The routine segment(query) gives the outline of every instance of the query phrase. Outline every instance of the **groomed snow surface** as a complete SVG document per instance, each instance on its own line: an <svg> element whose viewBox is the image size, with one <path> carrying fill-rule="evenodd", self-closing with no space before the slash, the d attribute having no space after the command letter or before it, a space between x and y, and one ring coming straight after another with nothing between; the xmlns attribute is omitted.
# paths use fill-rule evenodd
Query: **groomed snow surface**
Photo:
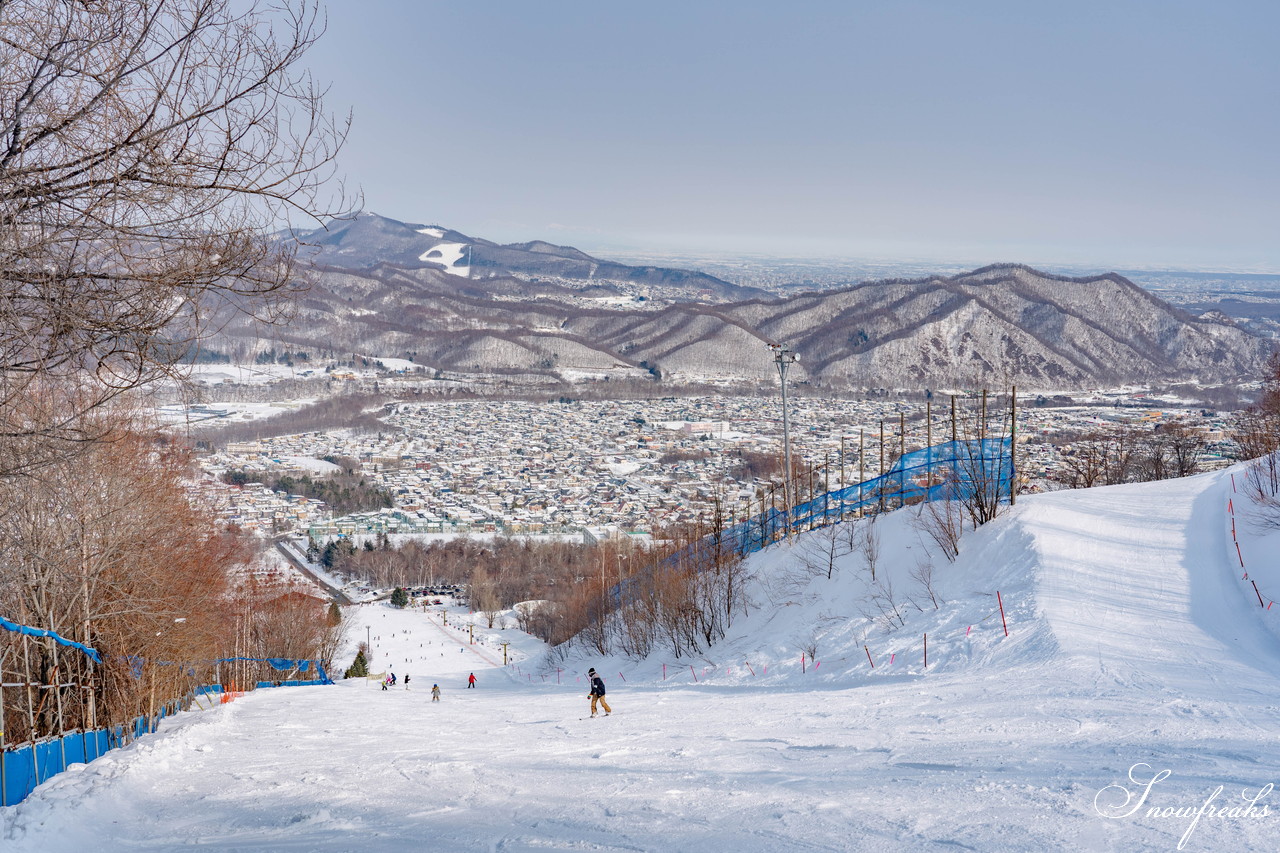
<svg viewBox="0 0 1280 853"><path fill-rule="evenodd" d="M879 576L892 578L907 624L891 632L869 619L867 561L838 537L832 579L827 579L828 534L814 531L751 558L753 607L705 657L690 661L659 650L643 662L587 656L556 661L519 629L475 626L476 645L466 642L466 611L398 611L379 604L351 608L351 642L374 636L375 669L389 668L412 682L385 692L370 682L259 691L233 703L172 718L159 733L50 780L23 804L0 811L3 851L173 850L189 846L238 851L839 851L1274 850L1280 848L1280 801L1269 786L1278 779L1280 608L1259 607L1258 596L1280 595L1280 533L1255 526L1252 511L1226 472L1189 479L1031 497L966 539L956 563L941 560L911 522L911 508L881 518ZM613 715L590 720L583 673L592 665L606 677ZM908 573L926 563L934 565L937 608ZM800 671L800 649L813 645L817 656ZM1008 616L1009 637L1003 632L996 591ZM503 668L501 642L508 642L513 664ZM432 683L442 686L442 701L430 702Z"/></svg>

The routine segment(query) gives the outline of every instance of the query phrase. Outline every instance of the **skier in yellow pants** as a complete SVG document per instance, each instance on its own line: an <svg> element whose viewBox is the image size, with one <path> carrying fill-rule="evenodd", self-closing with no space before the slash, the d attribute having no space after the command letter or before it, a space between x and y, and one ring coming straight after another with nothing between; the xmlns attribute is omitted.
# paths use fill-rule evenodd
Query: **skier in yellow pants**
<svg viewBox="0 0 1280 853"><path fill-rule="evenodd" d="M607 717L611 713L611 709L605 698L605 686L602 680L594 668L590 668L588 674L591 684L591 691L588 696L591 701L591 717L597 716L597 702L603 709Z"/></svg>

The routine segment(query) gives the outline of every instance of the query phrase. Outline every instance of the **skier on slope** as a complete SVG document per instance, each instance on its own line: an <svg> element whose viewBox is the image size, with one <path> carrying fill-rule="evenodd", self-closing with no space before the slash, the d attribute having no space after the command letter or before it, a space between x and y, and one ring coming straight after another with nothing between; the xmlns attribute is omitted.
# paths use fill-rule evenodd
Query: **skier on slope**
<svg viewBox="0 0 1280 853"><path fill-rule="evenodd" d="M440 701L440 689L438 684L434 684L431 690L432 700L434 702Z"/></svg>
<svg viewBox="0 0 1280 853"><path fill-rule="evenodd" d="M607 717L611 712L611 708L605 700L606 689L603 681L594 668L590 668L588 671L591 687L591 692L587 695L591 702L591 717L597 716L597 702L603 709Z"/></svg>
<svg viewBox="0 0 1280 853"><path fill-rule="evenodd" d="M476 678L474 673L470 673L468 680L468 688L474 688L476 684Z"/></svg>

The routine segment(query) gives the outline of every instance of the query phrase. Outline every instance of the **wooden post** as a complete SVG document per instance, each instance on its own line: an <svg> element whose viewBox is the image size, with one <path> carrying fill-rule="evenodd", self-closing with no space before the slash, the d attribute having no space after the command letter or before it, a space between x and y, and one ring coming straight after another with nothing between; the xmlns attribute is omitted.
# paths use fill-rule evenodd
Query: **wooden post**
<svg viewBox="0 0 1280 853"><path fill-rule="evenodd" d="M1011 433L1010 484L1009 489L1011 506L1016 504L1017 473L1016 456L1017 438L1017 397L1016 384L1011 389Z"/></svg>
<svg viewBox="0 0 1280 853"><path fill-rule="evenodd" d="M66 732L61 683L62 676L59 658L58 645L55 641L52 645L54 666L53 671L53 688L55 695L55 705L58 722L58 733L62 763L62 769L65 770L67 764L66 757L66 747L65 736ZM50 618L51 631L53 623Z"/></svg>
<svg viewBox="0 0 1280 853"><path fill-rule="evenodd" d="M5 718L3 672L3 666L2 659L0 659L0 807L7 806L7 799L5 795L7 782L4 758L5 752L5 743L4 724Z"/></svg>
<svg viewBox="0 0 1280 853"><path fill-rule="evenodd" d="M884 489L885 459L884 420L880 420L880 452L878 478L879 479L878 492L878 512L884 512Z"/></svg>
<svg viewBox="0 0 1280 853"><path fill-rule="evenodd" d="M981 418L979 426L979 434L978 436L980 440L985 440L986 436L987 420L987 389L982 389L981 404ZM985 459L985 449L980 449L980 452Z"/></svg>
<svg viewBox="0 0 1280 853"><path fill-rule="evenodd" d="M839 487L842 492L846 484L845 481L845 437L842 433L840 441L840 472Z"/></svg>
<svg viewBox="0 0 1280 853"><path fill-rule="evenodd" d="M37 738L34 713L34 702L31 689L31 678L29 657L28 640L27 635L22 635L25 683L26 688L29 726L29 738L33 745L32 750L34 778L37 785L40 785L39 769L35 745Z"/></svg>
<svg viewBox="0 0 1280 853"><path fill-rule="evenodd" d="M905 417L904 413L900 412L900 454L899 458L900 478L900 487L899 494L900 506L905 506Z"/></svg>
<svg viewBox="0 0 1280 853"><path fill-rule="evenodd" d="M830 493L829 480L830 466L829 453L824 453L824 506L823 510L824 516L824 524L828 523Z"/></svg>
<svg viewBox="0 0 1280 853"><path fill-rule="evenodd" d="M928 500L933 483L933 478L932 451L933 447L932 436L932 424L931 397L926 399L926 474L925 499Z"/></svg>

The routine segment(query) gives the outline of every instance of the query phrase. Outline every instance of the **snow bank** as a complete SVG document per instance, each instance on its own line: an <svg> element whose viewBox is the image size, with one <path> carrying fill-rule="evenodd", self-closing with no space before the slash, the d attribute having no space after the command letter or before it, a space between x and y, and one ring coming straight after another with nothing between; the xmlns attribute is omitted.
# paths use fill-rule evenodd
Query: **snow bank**
<svg viewBox="0 0 1280 853"><path fill-rule="evenodd" d="M171 849L195 844L222 850L503 850L590 849L603 851L954 850L1273 850L1280 839L1280 816L1269 810L1280 705L1278 610L1259 605L1252 586L1279 591L1273 533L1250 527L1227 472L1179 481L1036 496L964 539L960 559L948 564L911 524L911 509L881 519L879 574L908 602L904 624L891 631L867 597L867 560L856 551L840 556L827 580L820 531L752 557L754 610L735 620L726 638L697 659L548 658L538 641L513 627L490 629L465 612L399 611L375 604L352 609L351 641L372 638L375 668L411 675L410 690L382 691L367 682L265 691L212 711L179 715L158 734L43 785L24 805L0 811L4 851ZM586 720L585 667L599 668L608 683L612 717ZM932 564L937 603L911 585L911 570ZM799 666L800 645L815 645L817 666ZM1236 811L1194 816L1206 802ZM995 592L999 592L1009 624L1005 637ZM442 686L442 702L430 702L430 685ZM923 665L923 634L929 634L929 667Z"/></svg>

